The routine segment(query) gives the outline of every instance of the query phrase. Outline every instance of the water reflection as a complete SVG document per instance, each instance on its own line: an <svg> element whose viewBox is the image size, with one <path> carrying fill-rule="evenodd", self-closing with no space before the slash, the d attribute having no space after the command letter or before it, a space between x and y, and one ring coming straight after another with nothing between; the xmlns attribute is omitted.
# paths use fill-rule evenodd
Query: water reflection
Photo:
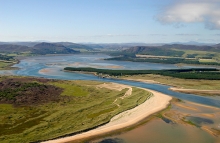
<svg viewBox="0 0 220 143"><path fill-rule="evenodd" d="M193 142L198 143L196 142L203 143L216 143L220 142L220 131L218 128L220 121L219 115L220 113L220 109L191 103L189 102L173 102L170 110L160 113L160 116L156 115L153 119L146 123L129 131L121 133L122 134L116 135L108 136L102 139L91 141L91 143L98 143L106 139L111 139L118 138L122 140L127 143L184 143ZM201 126L195 126L184 121L186 117ZM166 120L162 119L166 116Z"/></svg>

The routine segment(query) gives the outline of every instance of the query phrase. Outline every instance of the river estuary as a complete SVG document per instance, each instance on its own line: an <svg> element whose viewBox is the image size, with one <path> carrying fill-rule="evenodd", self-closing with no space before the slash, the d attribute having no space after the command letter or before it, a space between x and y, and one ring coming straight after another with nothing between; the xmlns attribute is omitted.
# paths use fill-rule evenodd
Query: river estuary
<svg viewBox="0 0 220 143"><path fill-rule="evenodd" d="M19 70L11 71L0 71L0 74L12 75L31 76L49 78L55 79L72 80L96 80L106 82L113 82L155 90L183 100L210 106L217 107L214 114L220 112L219 108L220 108L220 97L207 97L190 94L179 93L169 90L169 86L157 84L129 81L116 79L104 78L100 78L96 76L90 74L86 74L69 72L64 72L62 69L65 67L92 67L96 68L119 69L149 69L156 70L165 69L188 68L197 68L193 66L187 66L177 67L176 65L168 64L143 63L139 63L123 61L112 61L104 60L102 59L109 58L109 56L103 54L89 55L84 55L68 55L48 56L44 56L28 57L20 61L20 63L14 66L19 68ZM137 142L148 142L152 143L173 142L199 142L203 143L208 142L215 142L219 141L219 137L214 137L198 127L188 126L181 124L172 124L164 122L160 119L156 119L126 132L96 140L90 142L126 142L130 143ZM201 112L209 113L213 111L213 110L200 107L195 107ZM220 125L220 119L214 117L212 118L214 127ZM186 111L178 108L179 111L186 112L188 115L190 111ZM177 106L172 106L172 110L176 110ZM195 137L191 137L192 134L195 134ZM188 104L186 102L186 107Z"/></svg>

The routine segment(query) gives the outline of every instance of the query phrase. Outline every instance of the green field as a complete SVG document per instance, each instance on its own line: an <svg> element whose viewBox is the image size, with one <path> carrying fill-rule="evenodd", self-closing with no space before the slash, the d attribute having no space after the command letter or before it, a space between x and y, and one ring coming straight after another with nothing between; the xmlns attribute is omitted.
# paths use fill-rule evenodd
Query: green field
<svg viewBox="0 0 220 143"><path fill-rule="evenodd" d="M196 57L194 58L208 57L209 56L213 58L213 59L217 59L220 60L220 53L219 52L215 52L203 51L187 50L181 50L185 52L182 57L187 58L187 55L193 55Z"/></svg>
<svg viewBox="0 0 220 143"><path fill-rule="evenodd" d="M13 61L0 61L0 70L9 69L10 69L10 66L14 64Z"/></svg>
<svg viewBox="0 0 220 143"><path fill-rule="evenodd" d="M97 88L98 85L102 84L101 82L91 81L70 81L52 80L45 83L39 83L45 85L52 85L64 89L60 96L62 100L56 102L52 101L47 103L37 105L21 106L14 106L11 104L0 104L0 121L1 119L0 128L0 143L16 142L14 143L23 142L31 142L41 140L46 140L69 134L75 133L87 130L103 124L109 122L111 118L119 113L132 108L144 102L152 94L144 90L133 87L132 95L116 102L119 106L113 103L117 99L121 99L118 97L122 97L128 89L124 89L120 91L107 89L108 88ZM0 80L3 81L8 78L3 77L5 78Z"/></svg>

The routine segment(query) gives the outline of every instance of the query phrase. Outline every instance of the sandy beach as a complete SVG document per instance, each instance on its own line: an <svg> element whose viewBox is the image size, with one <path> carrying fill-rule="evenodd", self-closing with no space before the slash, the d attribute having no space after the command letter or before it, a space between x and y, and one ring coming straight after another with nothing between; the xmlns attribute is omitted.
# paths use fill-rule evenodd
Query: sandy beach
<svg viewBox="0 0 220 143"><path fill-rule="evenodd" d="M107 124L90 131L79 134L73 136L57 139L44 142L47 143L60 143L69 142L73 141L87 138L99 135L105 134L112 131L128 127L129 126L133 125L144 119L150 115L159 111L167 107L167 106L172 98L169 96L162 93L147 89L143 89L153 93L153 96L142 104L132 109L119 114L111 119L111 121Z"/></svg>
<svg viewBox="0 0 220 143"><path fill-rule="evenodd" d="M53 70L49 68L45 68L40 70L37 72L40 74L46 74L52 71Z"/></svg>

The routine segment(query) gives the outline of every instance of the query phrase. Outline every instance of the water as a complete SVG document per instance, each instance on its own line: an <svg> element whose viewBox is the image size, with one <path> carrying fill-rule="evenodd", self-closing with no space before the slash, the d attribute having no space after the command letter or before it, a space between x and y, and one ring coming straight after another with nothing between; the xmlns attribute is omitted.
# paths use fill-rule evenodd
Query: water
<svg viewBox="0 0 220 143"><path fill-rule="evenodd" d="M178 143L207 143L211 143L215 142L215 140L212 136L198 128L191 126L187 126L180 124L171 125L166 123L159 119L155 119L142 126L136 128L132 130L125 133L119 134L120 135L109 136L100 140L92 141L89 143L109 143L104 141L108 139L110 139L114 140L110 143Z"/></svg>
<svg viewBox="0 0 220 143"><path fill-rule="evenodd" d="M122 80L114 79L100 78L96 76L88 74L75 73L71 72L66 72L62 71L64 67L70 66L75 67L79 67L83 66L99 68L106 68L129 69L154 69L152 70L161 69L181 68L174 65L170 64L143 63L139 63L123 61L112 61L104 60L102 59L109 58L109 56L101 54L95 55L85 55L51 56L46 56L28 57L27 59L21 60L19 64L14 66L21 69L14 71L5 71L2 73L8 73L17 75L41 77L54 79L75 80L96 80L106 82L113 82L150 89L158 91L172 96L177 98L207 105L218 107L220 107L220 98L206 97L189 94L180 93L169 90L170 86L163 85L131 81ZM182 68L193 68L193 66L183 66Z"/></svg>
<svg viewBox="0 0 220 143"><path fill-rule="evenodd" d="M165 112L166 116L170 118L175 120L175 122L168 122L165 120L158 118L152 119L146 123L131 130L115 134L109 135L100 139L95 140L91 140L90 143L108 143L108 141L112 143L167 143L165 142L172 143L189 143L193 142L198 143L220 143L220 136L215 136L209 131L213 131L212 129L220 130L220 118L219 120L220 108L214 108L195 104L188 102L181 102L179 103L172 103L170 110ZM183 118L186 118L183 120L189 120L198 126L195 126L187 124L182 121ZM205 127L207 130L201 129ZM180 104L181 106L177 106Z"/></svg>
<svg viewBox="0 0 220 143"><path fill-rule="evenodd" d="M85 67L121 69L152 69L156 70L163 69L186 68L193 68L193 66L176 67L175 65L156 64L150 63L139 63L119 61L106 61L101 59L110 57L106 55L70 55L68 56L48 56L30 57L21 61L19 64L14 66L20 68L19 70L11 71L0 71L0 75L3 74L12 74L16 75L29 76L42 77L54 79L73 80L94 80L106 82L113 82L155 90L181 99L212 106L220 107L220 98L212 97L204 97L191 94L178 93L173 91L169 90L169 86L157 84L145 83L139 82L114 79L100 78L96 76L88 74L84 74L71 72L66 72L62 71L63 68L68 66L77 67ZM199 142L203 143L210 142L215 142L216 139L206 132L199 128L191 126L187 126L180 124L173 124L160 119L156 119L149 122L126 133L106 138L100 140L100 142L105 143L111 142L120 143L135 143L133 142L143 143L147 142L154 143L159 143L168 142L173 143L178 142L182 143L189 142ZM219 114L216 114L213 119L207 119L207 117L200 116L196 114L199 111L193 112L188 111L184 113L189 113L193 115L186 118L189 120L191 120L200 125L208 125L214 128L218 125L220 126ZM178 107L171 107L175 110L180 108ZM180 109L183 111L188 109ZM201 110L205 111L208 109L203 109ZM210 113L214 110L209 110Z"/></svg>

